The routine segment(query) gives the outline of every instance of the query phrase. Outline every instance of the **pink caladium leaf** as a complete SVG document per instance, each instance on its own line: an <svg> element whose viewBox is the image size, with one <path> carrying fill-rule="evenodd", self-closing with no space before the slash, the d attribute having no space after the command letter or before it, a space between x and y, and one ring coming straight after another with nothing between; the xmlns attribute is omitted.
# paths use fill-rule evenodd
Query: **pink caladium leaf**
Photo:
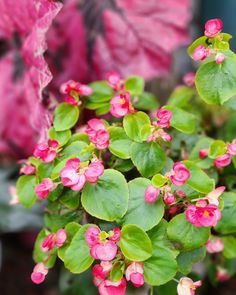
<svg viewBox="0 0 236 295"><path fill-rule="evenodd" d="M42 103L43 99L42 92L51 80L52 76L46 63L43 56L46 49L45 35L53 19L62 7L61 3L55 1L45 0L35 0L30 2L23 0L16 2L12 0L3 0L0 4L0 9L3 13L3 17L0 21L0 34L8 51L4 52L0 62L1 72L5 73L2 78L1 97L5 97L1 101L1 109L4 110L0 115L1 126L0 133L1 140L0 145L0 153L14 154L18 152L18 156L24 156L24 154L19 154L19 150L23 150L25 154L29 154L32 150L34 144L39 134L43 132L48 125L48 114Z"/></svg>
<svg viewBox="0 0 236 295"><path fill-rule="evenodd" d="M177 1L169 0L164 2L152 0L144 3L140 0L133 0L129 1L121 0L116 0L116 7L113 9L105 9L103 13L103 19L104 33L97 37L94 47L93 64L96 74L96 78L103 78L106 72L111 70L115 70L123 76L130 74L135 74L142 75L145 79L149 79L155 76L165 75L168 73L171 63L171 53L179 46L188 41L188 36L186 28L190 18L189 9L190 1L186 0Z"/></svg>

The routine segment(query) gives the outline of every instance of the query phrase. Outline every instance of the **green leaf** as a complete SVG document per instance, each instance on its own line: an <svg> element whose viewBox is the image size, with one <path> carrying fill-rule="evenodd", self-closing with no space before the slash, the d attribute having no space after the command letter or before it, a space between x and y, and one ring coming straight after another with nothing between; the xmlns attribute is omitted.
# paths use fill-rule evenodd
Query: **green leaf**
<svg viewBox="0 0 236 295"><path fill-rule="evenodd" d="M177 257L178 269L182 274L186 275L190 273L194 264L204 259L206 252L205 246L194 250L185 252L181 252Z"/></svg>
<svg viewBox="0 0 236 295"><path fill-rule="evenodd" d="M165 166L166 160L166 156L163 150L157 143L152 142L150 143L144 142L142 143L133 143L131 147L131 159L134 164L137 168L141 175L145 177L150 177L159 172Z"/></svg>
<svg viewBox="0 0 236 295"><path fill-rule="evenodd" d="M53 124L56 131L64 131L73 127L76 123L79 117L79 111L78 106L71 105L66 103L60 103L55 110L54 115L54 119Z"/></svg>
<svg viewBox="0 0 236 295"><path fill-rule="evenodd" d="M123 128L119 127L109 127L108 129L110 136L110 140L109 149L111 153L120 158L125 159L129 159L130 157L130 149L132 142L127 136Z"/></svg>
<svg viewBox="0 0 236 295"><path fill-rule="evenodd" d="M141 131L142 127L146 124L151 124L150 119L147 114L146 114L143 112L137 112L135 113L129 114L124 117L123 122L124 129L128 137L133 140L137 142L142 142L143 140L141 135Z"/></svg>
<svg viewBox="0 0 236 295"><path fill-rule="evenodd" d="M178 86L171 94L170 99L169 97L168 104L169 106L178 107L180 108L186 106L193 96L194 95L194 91L192 88L185 86Z"/></svg>
<svg viewBox="0 0 236 295"><path fill-rule="evenodd" d="M166 249L161 247L155 246L155 250L153 252L152 257L145 261L144 264L144 272L145 282L153 286L156 286L164 284L171 280L175 275L177 271L177 263L173 254L169 249Z"/></svg>
<svg viewBox="0 0 236 295"><path fill-rule="evenodd" d="M144 87L144 79L142 77L138 76L129 76L127 80L125 82L125 90L130 92L130 94L135 96L138 95L142 94Z"/></svg>
<svg viewBox="0 0 236 295"><path fill-rule="evenodd" d="M104 173L96 184L87 183L83 189L81 198L82 204L85 210L91 215L103 220L109 221L113 221L118 220L123 217L127 210L128 206L128 186L126 181L123 175L119 172L115 170L111 169L106 169Z"/></svg>
<svg viewBox="0 0 236 295"><path fill-rule="evenodd" d="M165 109L169 110L172 112L172 116L171 120L170 125L176 129L184 133L192 133L195 131L196 127L197 117L194 115L179 108L172 106L165 106Z"/></svg>
<svg viewBox="0 0 236 295"><path fill-rule="evenodd" d="M163 219L158 225L148 232L150 238L153 246L153 251L152 255L149 259L144 262L144 270L145 282L146 282L152 285L161 285L172 279L175 275L177 270L177 264L175 258L178 253L173 247L173 246L167 238L166 230L168 223Z"/></svg>
<svg viewBox="0 0 236 295"><path fill-rule="evenodd" d="M213 159L214 159L226 153L227 149L227 146L224 141L220 140L215 140L210 146L209 154L208 156Z"/></svg>
<svg viewBox="0 0 236 295"><path fill-rule="evenodd" d="M207 241L209 237L210 233L210 228L204 227L196 227L186 220L186 217L184 213L183 213L174 217L169 223L167 230L167 234L170 240L175 244L176 248L178 248L184 251L188 251L196 249L204 245Z"/></svg>
<svg viewBox="0 0 236 295"><path fill-rule="evenodd" d="M107 81L95 81L97 82L90 83L89 86L93 89L93 93L87 98L89 102L98 103L99 104L106 102L107 102L111 99L114 94L114 92L112 88L108 85Z"/></svg>
<svg viewBox="0 0 236 295"><path fill-rule="evenodd" d="M166 184L166 183L168 180L168 178L160 174L157 174L153 176L151 182L153 186L157 188L161 187Z"/></svg>
<svg viewBox="0 0 236 295"><path fill-rule="evenodd" d="M72 240L75 235L79 230L81 227L81 225L75 222L70 222L65 226L65 230L67 234L67 238L66 241L63 246L58 249L57 254L58 252L58 257L63 261L64 261L65 255L65 253L69 246Z"/></svg>
<svg viewBox="0 0 236 295"><path fill-rule="evenodd" d="M33 175L22 175L24 176L20 176L16 184L16 192L18 197L21 204L27 208L29 208L33 206L37 198L36 193L35 195L36 177Z"/></svg>
<svg viewBox="0 0 236 295"><path fill-rule="evenodd" d="M224 245L223 256L228 259L232 259L236 258L236 238L233 236L225 236L227 237L222 237L222 239L224 243Z"/></svg>
<svg viewBox="0 0 236 295"><path fill-rule="evenodd" d="M224 202L224 208L222 212L222 216L217 225L216 226L216 230L221 233L224 234L232 234L236 233L236 193L234 192L227 192L221 195Z"/></svg>
<svg viewBox="0 0 236 295"><path fill-rule="evenodd" d="M58 141L60 146L64 146L69 141L71 137L71 130L67 129L69 130L61 131L56 131L54 127L51 127L48 131L48 133L51 139L57 140Z"/></svg>
<svg viewBox="0 0 236 295"><path fill-rule="evenodd" d="M42 252L41 247L41 245L44 239L49 233L46 229L42 229L39 233L36 239L34 246L33 256L34 260L36 263L41 262L45 262L46 260L46 267L51 268L54 266L56 259L56 254L55 252L51 252L51 254L49 257L49 252ZM49 258L49 259L46 258L50 257Z"/></svg>
<svg viewBox="0 0 236 295"><path fill-rule="evenodd" d="M86 230L93 224L86 224L79 229L73 238L69 246L65 252L64 257L64 262L65 266L70 272L75 273L79 273L83 272L90 267L94 260L90 255L90 249L85 240L85 234Z"/></svg>
<svg viewBox="0 0 236 295"><path fill-rule="evenodd" d="M136 178L128 183L130 196L129 201L129 205L128 210L123 219L123 224L133 224L138 226L146 231L158 224L163 216L164 212L164 205L161 197L156 202L152 204L147 203L144 198L144 194L147 187L151 184L150 180L143 178ZM146 216L149 218L139 218L142 216Z"/></svg>
<svg viewBox="0 0 236 295"><path fill-rule="evenodd" d="M44 215L44 220L45 226L51 230L53 232L55 232L61 228L63 228L70 222L79 222L81 218L79 212L72 211L68 211L68 209L65 213L63 210L61 214L58 214L58 211L49 214L49 213Z"/></svg>
<svg viewBox="0 0 236 295"><path fill-rule="evenodd" d="M50 178L51 176L52 171L54 167L55 166L51 163L45 163L41 162L41 163L37 168L37 172L38 182L41 182L43 178Z"/></svg>
<svg viewBox="0 0 236 295"><path fill-rule="evenodd" d="M125 160L118 158L117 158L114 163L113 167L114 169L119 171L122 172L127 172L131 170L134 166L131 160L130 159L126 160Z"/></svg>
<svg viewBox="0 0 236 295"><path fill-rule="evenodd" d="M144 92L140 95L136 96L132 99L132 103L135 109L148 111L149 110L154 110L158 108L159 106L159 104L156 97L151 93L147 92Z"/></svg>
<svg viewBox="0 0 236 295"><path fill-rule="evenodd" d="M200 96L206 103L211 104L222 104L228 100L236 94L236 57L234 53L227 51L227 55L225 51L224 53L226 57L222 64L219 65L214 61L204 64L199 68L196 74L195 82L197 90Z"/></svg>
<svg viewBox="0 0 236 295"><path fill-rule="evenodd" d="M86 150L88 147L88 145L83 141L76 141L74 142L73 142L67 146L65 148L62 152L62 159L64 159L69 157L72 155L79 157L82 162L84 161L88 161L89 160L91 156L91 152L87 152Z"/></svg>
<svg viewBox="0 0 236 295"><path fill-rule="evenodd" d="M79 207L80 201L80 192L71 190L66 188L65 190L64 188L63 194L60 198L60 202L66 207L70 209L77 209Z"/></svg>
<svg viewBox="0 0 236 295"><path fill-rule="evenodd" d="M194 163L190 161L187 160L183 161L183 162L189 170L190 172L190 178L188 179L186 183L193 189L201 193L205 193L206 194L213 190L215 185L215 183L213 179L209 178L209 176Z"/></svg>
<svg viewBox="0 0 236 295"><path fill-rule="evenodd" d="M152 254L152 244L150 239L146 233L140 228L134 225L124 225L126 226L122 227L120 240L119 245L124 256L127 258L132 261L144 261L148 259Z"/></svg>

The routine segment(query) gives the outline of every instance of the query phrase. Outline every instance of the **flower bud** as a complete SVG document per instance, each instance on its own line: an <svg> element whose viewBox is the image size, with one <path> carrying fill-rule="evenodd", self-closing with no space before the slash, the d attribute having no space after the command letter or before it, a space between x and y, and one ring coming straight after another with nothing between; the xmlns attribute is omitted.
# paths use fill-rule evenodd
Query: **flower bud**
<svg viewBox="0 0 236 295"><path fill-rule="evenodd" d="M200 149L199 152L199 157L202 158L202 159L207 157L209 153L209 149Z"/></svg>
<svg viewBox="0 0 236 295"><path fill-rule="evenodd" d="M215 57L215 60L217 64L222 64L223 60L224 62L225 56L223 53L217 53Z"/></svg>
<svg viewBox="0 0 236 295"><path fill-rule="evenodd" d="M57 247L62 247L64 244L67 238L67 234L65 230L63 229L59 229L56 234L55 237L55 243Z"/></svg>
<svg viewBox="0 0 236 295"><path fill-rule="evenodd" d="M196 48L195 49L192 54L192 58L197 61L199 61L203 60L208 57L208 53L206 49L203 45L200 45Z"/></svg>
<svg viewBox="0 0 236 295"><path fill-rule="evenodd" d="M221 32L223 28L223 24L221 20L222 19L217 18L215 19L208 20L205 24L205 31L204 33L206 37L211 38L215 37L215 36Z"/></svg>
<svg viewBox="0 0 236 295"><path fill-rule="evenodd" d="M138 262L132 262L127 268L125 273L127 281L131 281L135 287L139 288L140 287L144 284L144 277L143 272L144 272L143 268L143 264Z"/></svg>
<svg viewBox="0 0 236 295"><path fill-rule="evenodd" d="M146 202L150 204L154 203L157 199L159 195L160 191L160 190L151 185L149 185L145 191L144 198Z"/></svg>
<svg viewBox="0 0 236 295"><path fill-rule="evenodd" d="M172 116L172 112L168 110L167 110L162 107L162 108L159 109L156 114L157 118L157 122L158 126L162 127L163 128L168 128L170 127L170 123Z"/></svg>
<svg viewBox="0 0 236 295"><path fill-rule="evenodd" d="M165 204L171 205L171 204L175 203L176 199L176 196L168 192L166 194L165 192L164 199Z"/></svg>
<svg viewBox="0 0 236 295"><path fill-rule="evenodd" d="M215 159L214 162L215 167L220 168L228 166L231 162L231 157L229 153L227 153Z"/></svg>

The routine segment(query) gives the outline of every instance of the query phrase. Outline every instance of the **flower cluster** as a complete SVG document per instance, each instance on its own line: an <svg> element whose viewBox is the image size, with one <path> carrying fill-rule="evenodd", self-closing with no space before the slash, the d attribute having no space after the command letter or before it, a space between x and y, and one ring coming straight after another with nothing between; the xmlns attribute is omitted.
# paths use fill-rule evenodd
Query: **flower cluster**
<svg viewBox="0 0 236 295"><path fill-rule="evenodd" d="M44 252L48 252L52 251L55 247L59 248L63 246L67 238L67 234L65 230L63 229L59 229L56 233L56 234L51 233L46 236L43 240L41 244L41 251ZM50 256L50 252L49 255L44 264L41 262L36 264L31 275L31 279L35 284L39 284L43 282L48 272L48 269L45 264L46 264L47 260Z"/></svg>
<svg viewBox="0 0 236 295"><path fill-rule="evenodd" d="M215 60L217 64L222 64L225 58L225 55L217 50L210 46L198 45L195 49L192 54L193 59L199 61L203 60L212 55L210 54L215 54ZM208 21L207 21L205 25L205 36L210 39L214 38L218 38L221 31L222 31L223 25L222 21L219 19L212 19Z"/></svg>
<svg viewBox="0 0 236 295"><path fill-rule="evenodd" d="M102 120L98 119L92 119L87 122L87 128L85 132L89 137L90 141L94 144L96 148L100 150L105 149L109 146L109 133L106 129L105 125Z"/></svg>
<svg viewBox="0 0 236 295"><path fill-rule="evenodd" d="M63 185L70 188L74 191L80 191L84 186L86 182L92 183L96 183L101 175L102 175L104 171L104 167L102 161L101 161L96 158L92 159L91 163L88 166L87 163L81 163L80 159L78 158L73 158L69 160L66 163L65 167L61 170L60 175L61 181Z"/></svg>
<svg viewBox="0 0 236 295"><path fill-rule="evenodd" d="M35 149L33 153L33 155L37 158L41 159L43 162L48 163L52 162L55 158L56 158L59 147L59 144L57 140L48 140L48 142L37 144Z"/></svg>
<svg viewBox="0 0 236 295"><path fill-rule="evenodd" d="M172 112L162 107L162 108L159 109L156 114L156 118L157 120L152 123L152 127L151 132L147 139L147 142L152 142L150 141L156 142L161 139L162 140L165 142L169 142L172 141L172 136L163 130L163 128L169 128L172 116Z"/></svg>

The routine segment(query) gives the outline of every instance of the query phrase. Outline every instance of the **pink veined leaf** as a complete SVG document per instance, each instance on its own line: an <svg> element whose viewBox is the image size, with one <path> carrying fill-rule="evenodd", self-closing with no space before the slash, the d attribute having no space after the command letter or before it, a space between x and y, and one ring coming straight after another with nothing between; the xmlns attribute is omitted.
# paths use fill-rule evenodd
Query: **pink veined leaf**
<svg viewBox="0 0 236 295"><path fill-rule="evenodd" d="M54 77L51 88L57 92L61 84L71 79L82 82L88 82L88 69L86 35L85 27L80 10L78 8L78 0L70 0L65 2L63 8L56 18L47 35L48 51L48 63Z"/></svg>
<svg viewBox="0 0 236 295"><path fill-rule="evenodd" d="M164 2L152 0L144 3L140 0L133 0L129 1L121 0L116 0L117 10L106 9L103 13L104 27L104 34L97 37L94 47L93 64L95 71L96 78L103 78L106 72L112 70L118 71L121 75L126 76L130 74L136 74L144 76L145 79L149 79L155 76L165 75L168 73L171 63L171 54L174 49L188 41L188 36L186 28L190 18L190 14L189 10L190 4L190 0L180 0L182 1L169 0Z"/></svg>
<svg viewBox="0 0 236 295"><path fill-rule="evenodd" d="M0 93L2 98L0 102L0 107L5 111L0 114L1 129L0 127L0 153L17 154L21 157L31 153L37 137L42 135L48 124L49 115L42 103L42 92L51 80L52 76L44 59L43 55L46 49L45 35L53 19L62 7L60 3L48 0L37 0L29 1L23 0L15 2L14 0L2 0L0 3L0 8L3 13L3 17L4 21L0 20L0 36L5 38L10 45L9 51L0 60L0 64L1 72L4 73L1 82Z"/></svg>

